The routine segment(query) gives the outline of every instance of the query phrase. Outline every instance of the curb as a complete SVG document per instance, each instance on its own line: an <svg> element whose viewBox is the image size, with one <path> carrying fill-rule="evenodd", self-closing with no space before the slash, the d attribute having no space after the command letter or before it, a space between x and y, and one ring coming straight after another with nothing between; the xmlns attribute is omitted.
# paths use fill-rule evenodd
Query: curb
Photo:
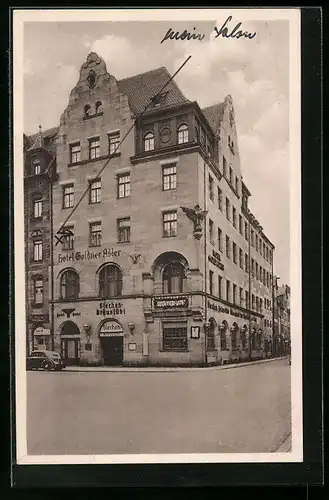
<svg viewBox="0 0 329 500"><path fill-rule="evenodd" d="M221 365L200 367L130 367L103 367L74 366L65 368L61 373L70 372L119 372L123 373L140 372L146 373L155 372L177 372L200 371L214 371L225 370L235 368L239 368L258 364L271 362L283 360L289 357L281 357L279 358L273 358L258 360L236 364Z"/></svg>

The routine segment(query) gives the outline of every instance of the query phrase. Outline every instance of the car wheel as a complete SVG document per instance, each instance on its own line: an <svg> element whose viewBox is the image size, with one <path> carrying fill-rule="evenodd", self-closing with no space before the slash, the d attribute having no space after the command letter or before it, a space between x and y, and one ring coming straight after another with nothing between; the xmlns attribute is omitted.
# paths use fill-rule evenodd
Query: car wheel
<svg viewBox="0 0 329 500"><path fill-rule="evenodd" d="M47 361L43 363L43 367L45 369L43 370L50 371L52 367L51 368L51 363Z"/></svg>

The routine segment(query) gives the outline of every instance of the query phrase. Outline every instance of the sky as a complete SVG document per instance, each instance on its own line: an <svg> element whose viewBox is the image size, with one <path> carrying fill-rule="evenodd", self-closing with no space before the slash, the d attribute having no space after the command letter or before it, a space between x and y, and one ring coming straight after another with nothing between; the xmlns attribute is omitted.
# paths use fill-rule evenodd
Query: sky
<svg viewBox="0 0 329 500"><path fill-rule="evenodd" d="M234 39L215 38L214 26L221 27L227 16L218 20L197 22L99 22L95 21L75 22L29 22L24 24L24 129L27 134L35 133L40 123L44 129L59 125L60 116L68 104L69 93L78 81L80 67L90 52L94 51L105 60L108 72L119 79L166 65L172 75L188 56L193 56L174 80L188 99L198 102L201 108L223 101L227 94L232 96L235 113L242 175L251 194L249 206L269 238L275 244L274 273L279 276L281 283L290 283L290 272L289 161L289 21L243 21L241 28L257 35L251 40L246 38ZM204 40L168 40L160 43L169 27L176 31L187 31L205 34ZM239 21L232 14L231 28Z"/></svg>

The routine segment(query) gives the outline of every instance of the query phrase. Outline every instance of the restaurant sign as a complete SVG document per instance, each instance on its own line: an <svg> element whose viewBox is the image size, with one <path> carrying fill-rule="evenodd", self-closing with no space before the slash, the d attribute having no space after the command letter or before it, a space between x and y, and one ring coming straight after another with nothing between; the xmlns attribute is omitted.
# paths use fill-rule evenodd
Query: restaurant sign
<svg viewBox="0 0 329 500"><path fill-rule="evenodd" d="M120 315L125 314L125 309L122 302L105 301L99 303L99 307L96 310L96 315L100 315L102 316L109 315L107 316Z"/></svg>
<svg viewBox="0 0 329 500"><path fill-rule="evenodd" d="M104 323L103 324L100 329L99 334L100 337L105 337L122 336L124 331L120 323L114 320L109 320Z"/></svg>
<svg viewBox="0 0 329 500"><path fill-rule="evenodd" d="M175 296L171 295L165 296L164 294L164 296L153 298L153 308L156 309L166 309L183 308L187 308L188 306L188 297L186 296Z"/></svg>
<svg viewBox="0 0 329 500"><path fill-rule="evenodd" d="M221 312L224 313L247 320L253 321L257 322L255 317L250 317L249 319L249 314L243 311L238 310L231 307L223 306L219 304L211 303L213 302L208 301L208 308L213 310L217 312Z"/></svg>
<svg viewBox="0 0 329 500"><path fill-rule="evenodd" d="M39 323L44 323L42 322L48 323L49 321L49 314L31 314L33 315L29 315L29 317L28 317L30 322Z"/></svg>
<svg viewBox="0 0 329 500"><path fill-rule="evenodd" d="M91 251L89 250L73 252L65 253L60 253L58 256L58 263L82 261L88 261L97 260L105 258L107 259L115 257L119 257L121 254L121 250L116 250L113 248L105 248L100 251Z"/></svg>

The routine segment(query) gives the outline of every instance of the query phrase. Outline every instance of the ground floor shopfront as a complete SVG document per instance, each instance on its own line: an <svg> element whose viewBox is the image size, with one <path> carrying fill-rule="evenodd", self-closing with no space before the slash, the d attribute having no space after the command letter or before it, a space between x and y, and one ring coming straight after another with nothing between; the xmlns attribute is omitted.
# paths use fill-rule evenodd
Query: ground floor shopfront
<svg viewBox="0 0 329 500"><path fill-rule="evenodd" d="M67 365L83 365L134 366L139 365L162 366L222 364L250 359L260 359L271 355L271 340L263 329L263 321L260 315L250 315L245 311L205 297L201 294L178 294L170 295L128 298L122 297L111 300L83 300L69 303L59 302L54 305L54 347L63 357Z"/></svg>

